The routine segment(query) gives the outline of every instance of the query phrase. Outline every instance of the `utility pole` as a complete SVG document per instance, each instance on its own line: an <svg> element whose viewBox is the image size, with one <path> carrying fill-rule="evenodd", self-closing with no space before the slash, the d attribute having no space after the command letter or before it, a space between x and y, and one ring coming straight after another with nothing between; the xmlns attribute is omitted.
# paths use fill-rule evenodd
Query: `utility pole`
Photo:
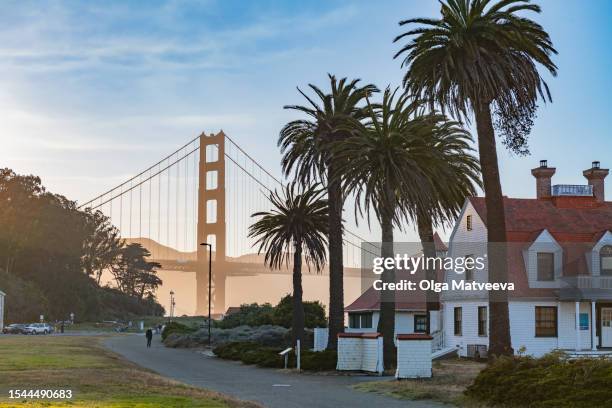
<svg viewBox="0 0 612 408"><path fill-rule="evenodd" d="M211 344L211 326L212 322L211 315L211 306L212 284L212 244L204 242L199 245L207 246L209 250L209 258L208 295L208 341L209 347Z"/></svg>

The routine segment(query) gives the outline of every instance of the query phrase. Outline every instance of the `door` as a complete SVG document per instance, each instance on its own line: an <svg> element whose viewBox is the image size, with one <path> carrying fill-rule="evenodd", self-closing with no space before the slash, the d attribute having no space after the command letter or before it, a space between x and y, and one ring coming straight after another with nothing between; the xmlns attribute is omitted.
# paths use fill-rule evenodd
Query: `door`
<svg viewBox="0 0 612 408"><path fill-rule="evenodd" d="M601 343L602 347L612 347L612 308L601 308Z"/></svg>

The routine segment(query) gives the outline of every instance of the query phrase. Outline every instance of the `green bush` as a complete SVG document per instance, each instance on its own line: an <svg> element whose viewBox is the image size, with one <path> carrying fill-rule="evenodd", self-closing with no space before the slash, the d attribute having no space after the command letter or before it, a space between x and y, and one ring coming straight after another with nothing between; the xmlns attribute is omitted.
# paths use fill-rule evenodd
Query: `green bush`
<svg viewBox="0 0 612 408"><path fill-rule="evenodd" d="M258 348L262 346L258 344L250 342L230 342L218 346L213 349L214 354L221 358L231 360L241 360L242 356L245 351L251 348Z"/></svg>
<svg viewBox="0 0 612 408"><path fill-rule="evenodd" d="M244 325L252 326L275 325L290 328L292 324L293 305L291 295L285 295L276 306L266 303L260 305L256 303L241 305L239 311L225 317L222 321L215 322L215 326L222 329L229 329ZM327 323L325 315L325 310L319 301L308 301L303 302L305 317L305 328L326 327Z"/></svg>
<svg viewBox="0 0 612 408"><path fill-rule="evenodd" d="M334 350L329 350L321 351L317 352L308 350L301 351L301 368L305 370L314 371L320 371L335 370L337 363L337 352Z"/></svg>
<svg viewBox="0 0 612 408"><path fill-rule="evenodd" d="M284 368L284 358L278 354L283 350L279 348L261 346L257 343L247 342L232 342L216 347L213 351L219 358L231 360L239 360L246 364L272 368ZM333 370L336 368L337 355L335 351L329 351L315 352L308 350L303 350L301 354L301 369L312 371ZM296 363L295 353L289 353L288 367L295 367Z"/></svg>
<svg viewBox="0 0 612 408"><path fill-rule="evenodd" d="M271 325L273 324L273 315L274 307L268 303L265 303L261 305L254 303L252 304L245 304L241 305L239 311L224 317L222 321L215 322L215 326L224 329L229 329L244 325L252 326Z"/></svg>
<svg viewBox="0 0 612 408"><path fill-rule="evenodd" d="M612 400L612 361L601 359L584 359L568 360L563 353L556 352L539 358L525 357L500 357L481 372L465 392L466 396L491 406L545 408L579 408L583 407L608 406Z"/></svg>
<svg viewBox="0 0 612 408"><path fill-rule="evenodd" d="M189 334L194 332L198 329L176 322L170 322L165 325L164 329L161 334L162 340L163 342L171 334Z"/></svg>

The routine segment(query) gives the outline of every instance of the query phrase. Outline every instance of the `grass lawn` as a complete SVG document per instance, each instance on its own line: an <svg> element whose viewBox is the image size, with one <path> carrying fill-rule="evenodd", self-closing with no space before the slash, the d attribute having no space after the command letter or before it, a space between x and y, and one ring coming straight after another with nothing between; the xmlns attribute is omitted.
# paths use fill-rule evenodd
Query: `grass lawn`
<svg viewBox="0 0 612 408"><path fill-rule="evenodd" d="M96 407L111 408L136 407L140 408L159 407L205 407L209 408L226 407L249 408L257 405L232 399L217 393L192 387L170 380L138 367L103 348L99 343L101 337L88 336L3 336L0 339L0 407ZM9 392L11 390L72 390L73 396L72 400L31 400L27 402L9 399Z"/></svg>
<svg viewBox="0 0 612 408"><path fill-rule="evenodd" d="M480 406L469 401L463 396L463 392L485 366L485 364L469 360L455 358L457 359L441 360L433 362L433 377L429 379L410 379L370 382L365 382L354 387L360 391L373 392L389 395L397 398L411 400L422 400L426 399L468 407Z"/></svg>

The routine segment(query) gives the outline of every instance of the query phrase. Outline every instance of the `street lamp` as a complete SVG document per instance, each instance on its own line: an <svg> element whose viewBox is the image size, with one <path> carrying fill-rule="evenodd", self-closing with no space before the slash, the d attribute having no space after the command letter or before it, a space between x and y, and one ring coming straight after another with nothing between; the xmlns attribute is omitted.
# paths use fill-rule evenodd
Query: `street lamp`
<svg viewBox="0 0 612 408"><path fill-rule="evenodd" d="M212 244L204 242L199 245L207 246L209 250L209 262L208 297L208 341L209 347L211 344L211 321L212 323L211 314L211 297L212 275Z"/></svg>
<svg viewBox="0 0 612 408"><path fill-rule="evenodd" d="M170 319L172 319L173 318L175 301L174 300L174 294L175 294L173 290L171 290L170 293Z"/></svg>

